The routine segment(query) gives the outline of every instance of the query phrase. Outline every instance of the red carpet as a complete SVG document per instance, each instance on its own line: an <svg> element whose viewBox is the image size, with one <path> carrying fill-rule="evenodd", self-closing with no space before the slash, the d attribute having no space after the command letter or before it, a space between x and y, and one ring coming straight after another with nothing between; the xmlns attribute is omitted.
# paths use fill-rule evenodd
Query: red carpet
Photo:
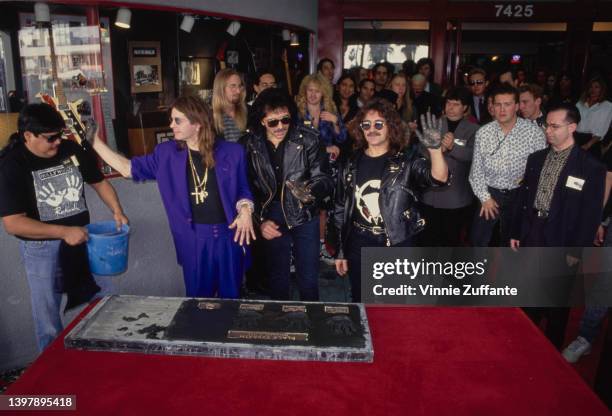
<svg viewBox="0 0 612 416"><path fill-rule="evenodd" d="M77 414L94 415L162 414L183 415L285 414L296 415L514 415L609 415L608 410L575 372L519 310L496 308L426 308L368 307L368 314L374 341L375 356L373 364L265 361L64 350L61 336L9 390L7 394L77 394Z"/></svg>

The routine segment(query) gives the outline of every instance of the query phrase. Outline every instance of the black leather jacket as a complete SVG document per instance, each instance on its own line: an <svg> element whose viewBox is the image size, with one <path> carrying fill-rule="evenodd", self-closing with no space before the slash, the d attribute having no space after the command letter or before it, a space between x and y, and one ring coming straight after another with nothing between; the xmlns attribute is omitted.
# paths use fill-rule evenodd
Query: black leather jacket
<svg viewBox="0 0 612 416"><path fill-rule="evenodd" d="M316 131L302 126L297 126L290 129L287 134L283 158L283 182L280 199L283 212L288 229L305 223L318 215L320 204L327 198L331 198L333 194L333 184L327 155ZM266 138L249 132L239 140L245 147L248 160L248 170L249 182L255 198L255 220L262 222L267 218L267 210L277 188L275 175L269 157L265 142ZM305 205L292 195L285 185L286 180L294 180L299 183L305 183L310 185L312 194L315 198L315 202Z"/></svg>
<svg viewBox="0 0 612 416"><path fill-rule="evenodd" d="M379 205L384 225L387 246L399 244L422 230L426 223L421 217L416 205L418 200L416 194L428 187L444 185L451 182L441 182L433 178L431 174L431 162L427 159L419 156L414 147L387 157L379 195ZM344 259L344 253L352 228L352 218L355 206L355 183L357 176L357 167L363 154L363 150L358 151L341 167L335 197L334 223L340 234L338 239L337 258Z"/></svg>

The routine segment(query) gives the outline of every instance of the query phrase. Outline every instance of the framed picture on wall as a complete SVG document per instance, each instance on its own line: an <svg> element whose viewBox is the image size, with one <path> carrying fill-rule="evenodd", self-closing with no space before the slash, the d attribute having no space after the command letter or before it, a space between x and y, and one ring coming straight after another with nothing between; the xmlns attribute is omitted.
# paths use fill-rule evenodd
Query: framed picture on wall
<svg viewBox="0 0 612 416"><path fill-rule="evenodd" d="M214 59L210 58L188 57L181 57L179 64L179 82L181 90L181 94L186 95L199 95L206 100L208 96L208 92L212 90L214 78Z"/></svg>
<svg viewBox="0 0 612 416"><path fill-rule="evenodd" d="M130 73L131 83L131 93L163 92L160 42L150 41L131 41L129 45Z"/></svg>

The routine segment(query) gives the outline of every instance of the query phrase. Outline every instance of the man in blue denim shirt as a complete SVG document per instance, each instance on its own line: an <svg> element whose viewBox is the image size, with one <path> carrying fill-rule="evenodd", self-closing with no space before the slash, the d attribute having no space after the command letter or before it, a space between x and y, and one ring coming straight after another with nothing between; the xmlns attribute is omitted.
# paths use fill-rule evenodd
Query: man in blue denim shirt
<svg viewBox="0 0 612 416"><path fill-rule="evenodd" d="M18 121L18 133L14 134L6 148L0 153L0 212L5 230L20 239L20 248L31 293L32 310L38 347L41 352L62 330L60 311L62 292L66 290L66 277L62 264L68 265L77 263L86 264L87 258L74 258L74 253L81 253L86 256L83 245L78 252L72 249L85 243L89 236L85 227L89 222L89 214L84 194L84 183L90 184L102 200L111 210L118 225L128 223L114 189L98 169L95 157L73 141L61 139L66 125L61 115L47 104L30 104L21 111ZM84 275L77 272L76 281L78 285L92 278L88 270L83 270ZM99 288L92 283L83 302L92 297ZM69 256L70 263L63 262ZM62 257L61 253L71 253Z"/></svg>

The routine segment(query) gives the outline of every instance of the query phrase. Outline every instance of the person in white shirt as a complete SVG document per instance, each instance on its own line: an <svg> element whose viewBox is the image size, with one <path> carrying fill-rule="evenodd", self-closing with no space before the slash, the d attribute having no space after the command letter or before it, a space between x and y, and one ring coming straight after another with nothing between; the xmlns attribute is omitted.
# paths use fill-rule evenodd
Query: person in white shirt
<svg viewBox="0 0 612 416"><path fill-rule="evenodd" d="M546 139L543 130L532 123L517 116L519 106L517 89L506 83L502 83L492 93L494 102L495 120L481 127L476 133L473 158L469 179L473 191L480 203L480 207L472 225L471 240L475 247L486 247L490 244L495 228L499 226L499 239L497 243L501 246L507 246L510 241L510 231L515 204L517 199L519 186L523 176L528 155L546 147Z"/></svg>
<svg viewBox="0 0 612 416"><path fill-rule="evenodd" d="M607 92L607 86L603 79L599 78L593 78L588 84L580 99L576 105L580 113L581 121L576 130L580 133L585 133L591 136L589 140L582 144L582 148L587 150L605 136L612 122L612 103L606 100Z"/></svg>

